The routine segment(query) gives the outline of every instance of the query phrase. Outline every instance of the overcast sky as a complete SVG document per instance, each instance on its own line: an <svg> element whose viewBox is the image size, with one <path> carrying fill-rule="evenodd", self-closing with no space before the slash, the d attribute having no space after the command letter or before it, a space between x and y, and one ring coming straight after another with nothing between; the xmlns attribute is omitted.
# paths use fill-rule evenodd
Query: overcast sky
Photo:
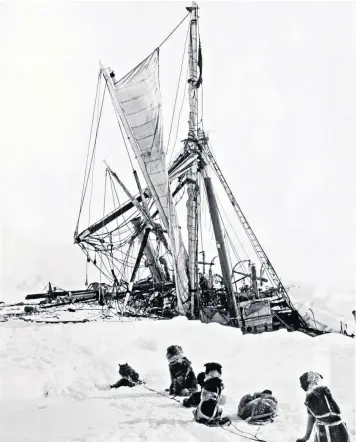
<svg viewBox="0 0 356 442"><path fill-rule="evenodd" d="M356 198L355 149L355 3L244 2L200 2L200 25L204 62L204 121L220 165L246 215L282 279L351 290L354 285L355 265L355 202ZM66 288L83 287L85 279L85 258L72 241L77 217L98 71L98 60L114 68L118 79L144 58L161 42L186 14L184 2L65 2L27 3L0 2L1 221L2 234L1 299L8 301L12 296L42 289L47 280ZM166 138L187 27L183 25L162 48L160 73ZM110 153L113 167L125 178L128 161L108 106L105 112L107 127L102 148Z"/></svg>

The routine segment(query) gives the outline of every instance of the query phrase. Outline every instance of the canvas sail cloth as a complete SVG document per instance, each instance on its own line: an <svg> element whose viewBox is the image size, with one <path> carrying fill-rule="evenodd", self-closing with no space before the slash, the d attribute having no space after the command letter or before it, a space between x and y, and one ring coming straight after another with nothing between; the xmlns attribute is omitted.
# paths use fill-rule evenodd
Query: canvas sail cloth
<svg viewBox="0 0 356 442"><path fill-rule="evenodd" d="M151 55L120 80L114 83L117 98L122 111L120 116L137 159L141 169L154 200L165 228L169 234L173 257L177 300L180 313L186 313L189 308L188 278L186 271L186 252L183 244L177 216L171 193L166 162L165 150L163 144L163 133L161 109L161 97L159 83L159 51L157 48Z"/></svg>

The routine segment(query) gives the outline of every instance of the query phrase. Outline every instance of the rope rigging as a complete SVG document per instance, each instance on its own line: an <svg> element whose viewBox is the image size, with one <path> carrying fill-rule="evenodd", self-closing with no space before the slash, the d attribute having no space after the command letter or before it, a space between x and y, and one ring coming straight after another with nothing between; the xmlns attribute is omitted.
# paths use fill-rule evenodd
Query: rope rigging
<svg viewBox="0 0 356 442"><path fill-rule="evenodd" d="M161 48L161 47L174 33L181 25L184 22L189 15L190 17L190 13L188 13L178 24L170 33L161 43L155 50Z"/></svg>
<svg viewBox="0 0 356 442"><path fill-rule="evenodd" d="M189 70L187 67L187 70L185 82L185 86L183 95L182 102L179 113L178 118L178 122L176 130L175 138L170 156L169 161L168 163L170 164L172 160L173 154L174 153L177 140L178 137L179 125L180 120L183 107L185 102L185 98L188 84L187 82L189 74Z"/></svg>
<svg viewBox="0 0 356 442"><path fill-rule="evenodd" d="M83 186L82 196L81 201L77 224L76 226L75 235L78 231L78 228L81 214L83 207L85 196L90 179L90 175L92 175L92 181L90 201L89 210L89 220L90 218L90 209L92 193L93 185L93 176L94 170L93 166L95 159L96 148L98 135L102 113L104 100L105 96L106 88L105 86L101 102L99 115L98 116L98 121L96 129L92 153L89 166L89 171L86 164ZM100 89L100 79L99 77L97 88L96 100L93 113L91 130L90 132L90 136L87 155L87 160L89 156L90 144L92 136L93 125L95 113L99 100L99 95L98 93Z"/></svg>
<svg viewBox="0 0 356 442"><path fill-rule="evenodd" d="M190 27L189 25L188 28L184 47L182 59L180 69L177 88L176 92L174 105L173 110L170 127L168 139L167 143L166 154L166 156L169 148L169 146L173 125L174 118L176 107L180 85L185 56L186 56L186 49ZM179 124L179 118L178 120L178 126Z"/></svg>
<svg viewBox="0 0 356 442"><path fill-rule="evenodd" d="M148 267L154 279L151 262L157 262L163 249L164 256L170 249L167 239L169 233L162 229L161 224L153 222L158 213L157 208L153 214L151 210L160 205L156 187L157 182L152 179L153 172L144 168L151 161L147 159L141 161L144 155L151 156L150 146L138 149L135 144L146 138L153 137L152 147L158 133L161 138L161 128L156 121L153 134L140 127L158 120L153 117L150 121L145 113L132 120L128 117L143 111L149 107L146 102L150 102L151 110L155 99L142 99L142 106L129 108L127 115L123 105L145 94L134 96L130 89L129 95L120 101L120 91L116 81L112 70L109 75L106 69L102 69L98 80L88 148L80 208L76 230L78 233L78 226L89 181L91 181L89 204L89 224L91 217L91 202L93 194L96 147L106 89L109 90L119 128L139 190L139 197L133 197L109 166L105 176L102 227L99 221L80 235L81 246L89 261L93 262L100 272L100 282L102 274L117 285L125 284L131 277L133 281L141 277ZM170 165L176 147L180 124L188 86L190 111L189 135L180 153L169 171L173 180L178 178L179 183L188 184L188 211L193 210L190 204L192 184L188 179L194 173L189 170L194 162L194 168L201 159L204 164L211 167L223 187L230 202L271 284L278 292L278 296L284 299L286 306L293 310L287 293L239 206L216 161L214 152L207 138L204 140L202 69L202 61L199 22L195 11L187 31L180 66L165 154L170 150ZM217 193L215 203L215 193L210 180L201 181L202 176L198 172L200 195L195 197L195 213L197 226L194 234L188 212L188 269L185 273L194 272L196 276L198 271L195 257L204 244L202 212L206 215L203 204L208 202L212 240L217 236L218 248L222 243L222 248L218 251L223 279L227 293L233 292L228 275L233 267L232 259L236 258L241 269L247 274L255 272L255 267L248 268L238 252L242 250L242 255L249 256ZM141 189L130 150L134 152L149 189L149 193L154 195L146 199L146 190ZM155 65L159 72L158 50L182 24L190 14L189 12L155 50ZM120 200L113 176L132 201L120 206ZM189 64L183 91L181 85L189 35L190 34ZM184 267L181 275L177 270L177 265L173 265L177 287L186 283L183 277ZM178 205L186 195L186 187L181 193L179 189L172 200L174 206ZM109 203L107 192L111 189L112 202L115 209L106 215ZM156 243L149 246L147 254L145 241L150 241L154 235ZM101 75L105 80L105 88L101 93ZM168 230L167 221L161 212L164 228ZM95 263L98 255L100 259L100 267ZM179 108L179 93L183 98ZM168 253L168 259L177 259ZM129 75L136 69L140 69L141 62ZM146 262L141 259L146 253ZM132 128L140 128L136 133ZM142 115L147 119L140 121ZM114 225L108 225L115 219ZM196 252L193 246L196 240ZM121 276L122 282L116 282ZM140 229L136 226L141 221ZM90 152L92 143L94 149ZM150 229L152 233L148 240ZM232 235L228 234L232 228ZM156 93L159 87L155 86ZM194 28L196 21L198 26Z"/></svg>
<svg viewBox="0 0 356 442"><path fill-rule="evenodd" d="M97 102L101 77L100 71L98 75L98 80L97 84L93 111L92 116L91 126L89 139L87 152L85 169L82 188L82 192L80 206L77 222L76 228L75 232L77 233L78 231L78 227L81 213L85 196L86 188L85 181L86 183L86 177L88 165L89 156L91 141L93 129L95 113Z"/></svg>

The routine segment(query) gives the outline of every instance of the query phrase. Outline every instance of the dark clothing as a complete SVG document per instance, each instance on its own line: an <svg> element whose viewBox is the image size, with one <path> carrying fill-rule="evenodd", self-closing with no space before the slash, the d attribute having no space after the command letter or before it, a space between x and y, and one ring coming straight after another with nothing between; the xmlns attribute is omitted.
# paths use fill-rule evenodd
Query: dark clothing
<svg viewBox="0 0 356 442"><path fill-rule="evenodd" d="M315 419L315 442L349 442L349 436L346 426L341 417L340 408L332 396L328 387L324 386L318 386L307 393L305 404L307 406L308 414L312 415Z"/></svg>

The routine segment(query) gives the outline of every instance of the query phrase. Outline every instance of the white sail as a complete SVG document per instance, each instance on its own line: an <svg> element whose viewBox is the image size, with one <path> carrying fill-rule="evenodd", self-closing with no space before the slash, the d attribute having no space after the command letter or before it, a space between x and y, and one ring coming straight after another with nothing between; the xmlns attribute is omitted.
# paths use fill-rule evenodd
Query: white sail
<svg viewBox="0 0 356 442"><path fill-rule="evenodd" d="M165 150L163 144L163 133L161 109L161 99L159 83L159 50L157 49L146 59L120 80L116 81L112 74L108 82L113 84L117 100L113 100L141 169L156 205L165 228L169 234L173 256L178 307L180 313L185 313L189 310L188 281L186 269L186 252L182 240L176 212L169 184Z"/></svg>

